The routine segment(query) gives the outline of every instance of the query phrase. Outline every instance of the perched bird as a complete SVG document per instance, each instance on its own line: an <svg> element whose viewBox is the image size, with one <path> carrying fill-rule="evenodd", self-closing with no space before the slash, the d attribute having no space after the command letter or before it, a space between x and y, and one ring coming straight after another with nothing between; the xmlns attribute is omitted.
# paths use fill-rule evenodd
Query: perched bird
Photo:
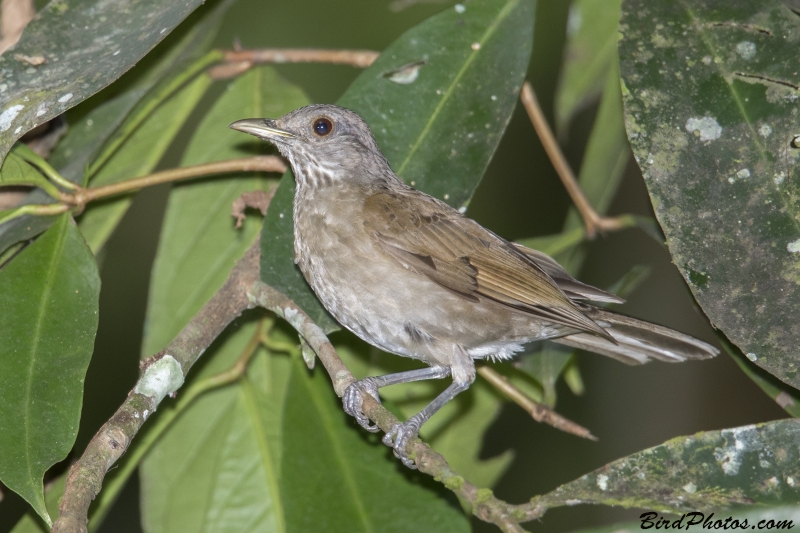
<svg viewBox="0 0 800 533"><path fill-rule="evenodd" d="M292 166L298 186L294 202L294 260L323 305L337 321L365 341L385 351L425 362L430 367L364 379L348 387L343 398L344 409L365 429L377 431L361 410L363 392L378 398L378 389L389 385L450 376L454 382L419 413L391 429L383 440L407 466L414 467L406 452L406 443L417 435L421 426L450 399L468 388L475 378L474 359L508 360L527 343L545 339L606 355L630 364L640 364L653 359L672 362L713 357L719 350L704 342L673 330L591 306L587 301L620 303L620 298L577 281L548 255L507 241L443 202L403 183L390 168L366 123L355 112L333 105L309 105L277 119L244 119L229 126L273 143Z"/></svg>

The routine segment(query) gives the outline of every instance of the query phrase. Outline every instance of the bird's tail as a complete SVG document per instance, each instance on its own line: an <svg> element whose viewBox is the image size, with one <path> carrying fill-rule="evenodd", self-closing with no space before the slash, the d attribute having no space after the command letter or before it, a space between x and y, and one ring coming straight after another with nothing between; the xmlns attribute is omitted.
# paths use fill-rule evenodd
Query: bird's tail
<svg viewBox="0 0 800 533"><path fill-rule="evenodd" d="M668 328L588 305L581 305L581 310L609 333L618 344L615 344L609 340L589 333L578 333L555 339L553 341L573 347L609 356L628 364L640 364L653 360L672 362L679 362L696 359L707 359L717 355L720 351L709 344L690 336Z"/></svg>

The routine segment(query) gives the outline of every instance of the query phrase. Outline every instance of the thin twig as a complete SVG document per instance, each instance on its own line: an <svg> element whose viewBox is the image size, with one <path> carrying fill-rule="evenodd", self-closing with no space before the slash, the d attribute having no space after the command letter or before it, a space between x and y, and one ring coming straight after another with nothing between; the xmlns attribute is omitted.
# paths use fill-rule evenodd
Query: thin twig
<svg viewBox="0 0 800 533"><path fill-rule="evenodd" d="M583 220L588 238L594 238L598 232L613 231L626 227L620 218L604 217L599 215L592 206L586 197L567 162L550 127L543 113L530 83L526 81L522 87L520 98L549 158Z"/></svg>
<svg viewBox="0 0 800 533"><path fill-rule="evenodd" d="M213 79L223 79L240 74L252 66L258 64L293 63L324 63L344 65L348 65L358 68L365 68L371 65L378 56L378 52L367 50L308 49L286 49L275 48L271 49L239 50L229 50L223 51L225 63L209 69L209 73Z"/></svg>
<svg viewBox="0 0 800 533"><path fill-rule="evenodd" d="M530 414L532 418L538 422L547 424L562 431L584 438L596 441L597 439L589 430L555 412L547 406L535 401L514 385L504 376L500 374L490 367L484 365L478 367L477 372L500 391Z"/></svg>
<svg viewBox="0 0 800 533"><path fill-rule="evenodd" d="M60 201L73 206L82 206L91 201L138 190L142 188L159 184L218 174L243 171L257 171L283 173L287 168L286 163L280 158L276 156L255 156L253 157L228 160L178 168L167 170L105 186L81 189L74 193L63 193Z"/></svg>

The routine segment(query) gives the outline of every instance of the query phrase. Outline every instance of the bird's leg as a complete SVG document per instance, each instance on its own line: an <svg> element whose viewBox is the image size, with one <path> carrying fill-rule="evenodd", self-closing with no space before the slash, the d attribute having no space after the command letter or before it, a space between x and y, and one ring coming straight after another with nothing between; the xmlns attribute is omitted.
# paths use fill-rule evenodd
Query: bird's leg
<svg viewBox="0 0 800 533"><path fill-rule="evenodd" d="M355 418L359 425L370 432L377 432L379 429L377 425L371 425L368 417L364 415L361 408L362 404L362 393L366 392L379 402L378 389L386 386L423 380L430 379L440 379L450 375L450 369L446 367L436 366L380 376L368 377L352 384L346 389L342 398L344 411Z"/></svg>
<svg viewBox="0 0 800 533"><path fill-rule="evenodd" d="M416 468L414 461L408 458L406 448L409 441L417 436L422 425L429 419L443 406L461 392L469 388L471 382L463 382L455 381L421 411L403 423L395 425L390 431L386 433L382 440L384 444L393 448L394 453L396 457L400 458L404 465L412 469Z"/></svg>

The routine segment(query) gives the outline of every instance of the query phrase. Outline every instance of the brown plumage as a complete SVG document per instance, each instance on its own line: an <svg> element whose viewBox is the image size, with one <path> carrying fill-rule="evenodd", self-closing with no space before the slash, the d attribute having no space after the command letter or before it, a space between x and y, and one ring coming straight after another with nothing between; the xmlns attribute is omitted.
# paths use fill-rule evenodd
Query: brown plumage
<svg viewBox="0 0 800 533"><path fill-rule="evenodd" d="M718 350L703 342L672 330L590 306L586 301L621 302L619 298L573 279L558 263L545 254L506 241L444 203L404 184L392 171L363 120L354 112L332 105L313 105L296 110L277 120L245 119L230 126L274 143L292 165L298 185L294 207L295 261L323 305L341 324L366 341L386 351L426 362L430 368L364 379L347 389L343 399L345 410L367 429L375 430L361 411L362 392L378 397L379 387L423 379L453 377L453 383L423 411L391 430L383 439L407 465L414 467L406 454L406 443L441 406L469 386L475 377L474 358L505 359L522 350L525 343L546 339L589 350L634 364L654 359L672 361L713 357Z"/></svg>

